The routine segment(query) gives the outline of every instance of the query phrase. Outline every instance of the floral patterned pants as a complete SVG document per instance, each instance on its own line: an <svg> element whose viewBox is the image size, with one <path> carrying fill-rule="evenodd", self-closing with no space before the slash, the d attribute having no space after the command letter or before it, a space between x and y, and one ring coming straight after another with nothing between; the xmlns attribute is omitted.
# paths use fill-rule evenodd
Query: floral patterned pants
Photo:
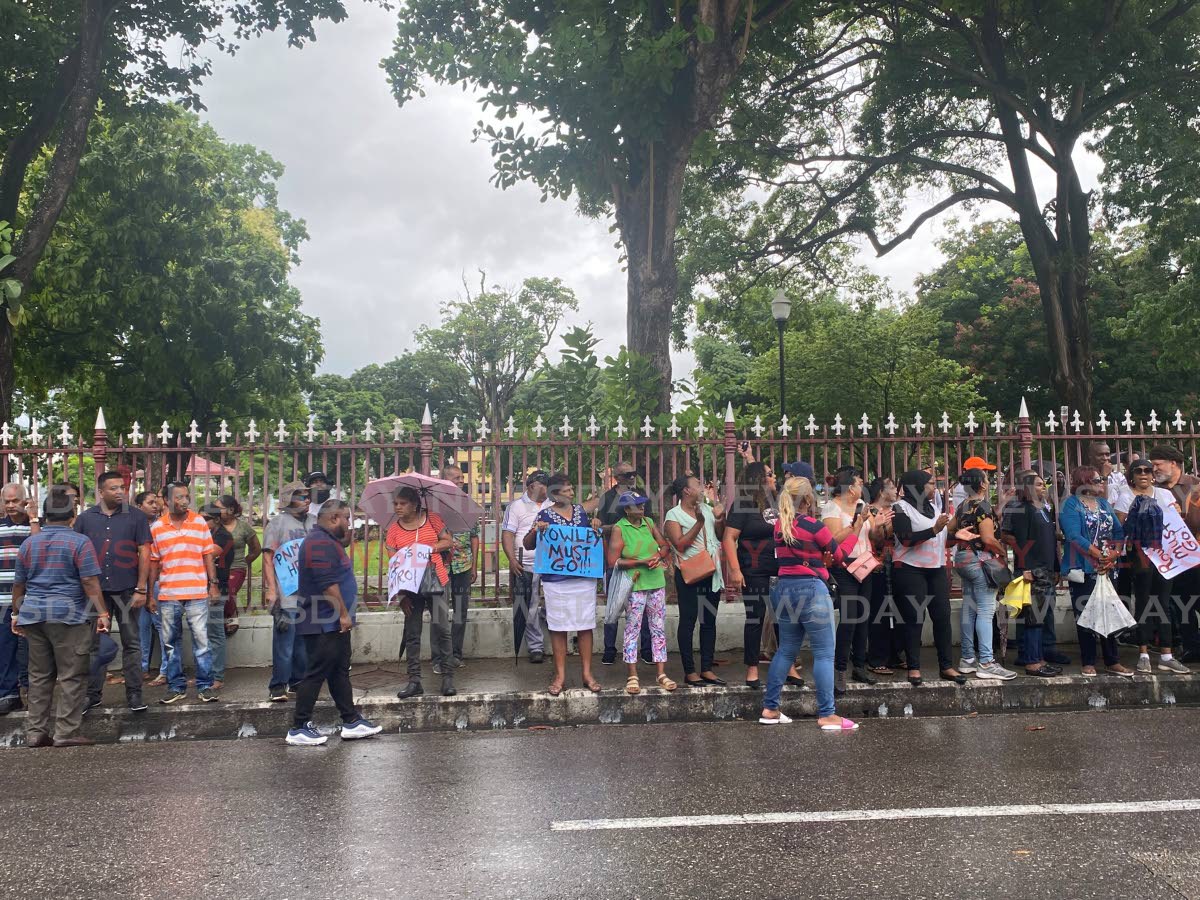
<svg viewBox="0 0 1200 900"><path fill-rule="evenodd" d="M648 619L651 637L652 655L654 662L665 662L667 658L665 620L666 612L666 592L664 587L656 590L632 591L626 611L626 620L623 638L623 661L628 664L638 663L640 629L644 611Z"/></svg>

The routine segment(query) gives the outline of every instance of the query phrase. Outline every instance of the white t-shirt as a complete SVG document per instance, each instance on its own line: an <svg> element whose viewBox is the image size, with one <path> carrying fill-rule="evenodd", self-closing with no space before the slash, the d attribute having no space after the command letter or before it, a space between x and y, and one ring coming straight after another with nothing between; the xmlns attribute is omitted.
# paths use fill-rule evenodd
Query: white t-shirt
<svg viewBox="0 0 1200 900"><path fill-rule="evenodd" d="M552 505L549 499L539 502L534 501L525 493L507 506L502 524L502 531L513 533L515 546L520 562L525 563L527 554L531 562L533 551L524 550L524 539L533 526L540 511Z"/></svg>
<svg viewBox="0 0 1200 900"><path fill-rule="evenodd" d="M853 515L846 513L835 501L831 500L824 504L822 508L821 515L821 519L839 519L842 528L847 528L851 526L853 522ZM861 550L862 545L861 542L856 542L855 546L848 555L848 558L856 558Z"/></svg>
<svg viewBox="0 0 1200 900"><path fill-rule="evenodd" d="M1129 512L1135 496L1131 489L1126 489L1112 504L1116 511L1124 514ZM1155 486L1153 497L1161 507L1177 506L1174 495L1168 490Z"/></svg>

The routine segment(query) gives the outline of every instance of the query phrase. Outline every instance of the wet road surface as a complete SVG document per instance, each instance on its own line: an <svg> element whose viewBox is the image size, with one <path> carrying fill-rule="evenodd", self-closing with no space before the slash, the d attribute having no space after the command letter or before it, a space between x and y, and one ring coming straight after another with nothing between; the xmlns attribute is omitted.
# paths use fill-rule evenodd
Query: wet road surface
<svg viewBox="0 0 1200 900"><path fill-rule="evenodd" d="M257 898L493 897L512 898L1009 898L1200 898L1200 811L980 816L965 808L934 819L910 819L911 809L1200 800L1200 709L873 721L855 734L822 734L810 720L768 729L745 723L578 728L486 734L392 735L362 742L293 749L276 740L129 745L65 750L14 750L0 753L6 783L0 801L0 897ZM853 821L768 823L646 827L656 817L840 811L866 811ZM891 810L886 819L865 818L876 810Z"/></svg>

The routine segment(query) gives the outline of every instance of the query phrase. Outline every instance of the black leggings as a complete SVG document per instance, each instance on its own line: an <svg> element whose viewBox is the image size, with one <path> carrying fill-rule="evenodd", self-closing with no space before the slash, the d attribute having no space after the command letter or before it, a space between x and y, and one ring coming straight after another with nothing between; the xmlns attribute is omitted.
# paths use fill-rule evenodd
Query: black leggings
<svg viewBox="0 0 1200 900"><path fill-rule="evenodd" d="M744 629L744 664L749 667L759 665L759 657L761 653L763 625L766 611L766 601L769 594L769 582L766 578L761 580L756 579L753 583L747 583L743 589L743 601L745 606L746 618Z"/></svg>
<svg viewBox="0 0 1200 900"><path fill-rule="evenodd" d="M904 622L907 664L911 670L919 667L922 633L926 608L933 625L933 633L940 671L953 669L951 615L949 596L949 581L944 567L925 569L896 563L894 567L893 582L895 599Z"/></svg>
<svg viewBox="0 0 1200 900"><path fill-rule="evenodd" d="M1135 614L1138 624L1139 643L1146 647L1154 643L1154 633L1158 632L1158 646L1175 648L1174 637L1170 610L1173 603L1171 582L1164 579L1155 568L1134 569L1130 576L1134 597Z"/></svg>
<svg viewBox="0 0 1200 900"><path fill-rule="evenodd" d="M681 660L685 674L695 674L696 670L693 653L693 633L698 618L700 625L699 641L701 664L699 672L712 672L715 653L718 600L711 588L711 578L706 578L698 584L687 585L678 569L674 572L679 616L677 639Z"/></svg>
<svg viewBox="0 0 1200 900"><path fill-rule="evenodd" d="M836 631L835 660L835 671L845 672L851 662L855 668L864 668L867 662L867 641L872 612L872 577L860 583L857 579L843 568L836 568L832 573L838 592L839 619Z"/></svg>

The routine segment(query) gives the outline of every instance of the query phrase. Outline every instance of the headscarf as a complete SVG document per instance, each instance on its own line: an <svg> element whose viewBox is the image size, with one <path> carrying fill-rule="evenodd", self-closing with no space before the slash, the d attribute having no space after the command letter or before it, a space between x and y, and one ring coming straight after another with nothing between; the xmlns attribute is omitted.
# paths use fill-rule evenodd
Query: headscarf
<svg viewBox="0 0 1200 900"><path fill-rule="evenodd" d="M1124 528L1126 539L1139 548L1161 548L1164 526L1163 511L1154 497L1142 495L1136 495L1128 513Z"/></svg>
<svg viewBox="0 0 1200 900"><path fill-rule="evenodd" d="M935 512L932 499L925 496L926 487L932 479L932 475L923 470L913 470L905 473L901 478L899 486L901 498L909 503L916 510L929 518L935 518Z"/></svg>

